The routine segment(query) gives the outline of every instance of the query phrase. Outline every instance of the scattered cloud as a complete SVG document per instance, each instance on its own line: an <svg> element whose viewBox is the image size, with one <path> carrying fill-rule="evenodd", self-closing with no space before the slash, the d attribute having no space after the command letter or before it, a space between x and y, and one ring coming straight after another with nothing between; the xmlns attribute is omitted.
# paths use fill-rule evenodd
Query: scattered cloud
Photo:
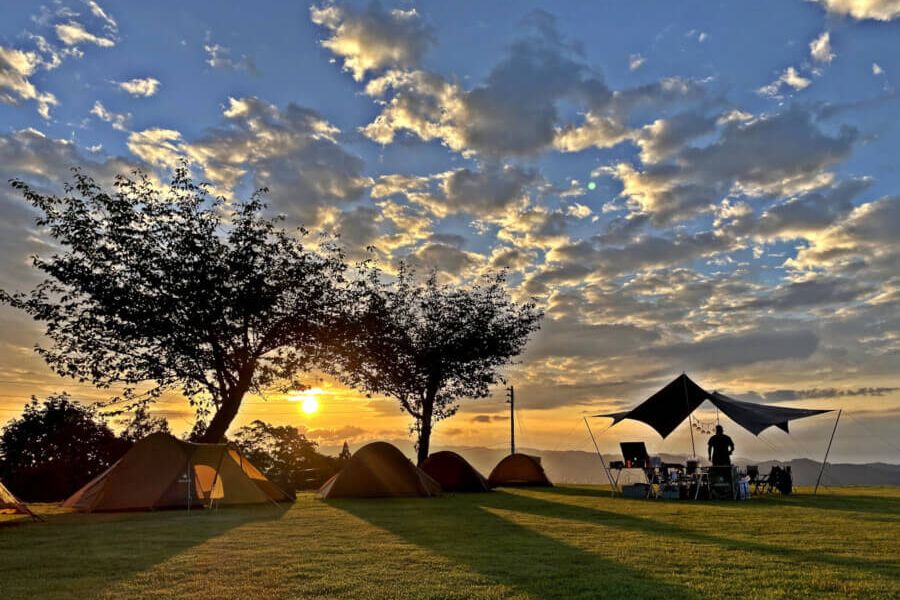
<svg viewBox="0 0 900 600"><path fill-rule="evenodd" d="M646 59L642 55L638 54L633 54L629 56L628 66L630 71L636 71L645 63Z"/></svg>
<svg viewBox="0 0 900 600"><path fill-rule="evenodd" d="M811 56L814 60L819 62L830 63L836 56L832 49L830 37L830 32L826 31L811 42L809 46Z"/></svg>
<svg viewBox="0 0 900 600"><path fill-rule="evenodd" d="M367 72L398 67L407 68L416 66L434 41L432 29L422 22L415 8L385 10L376 2L372 2L365 9L359 10L347 6L330 3L310 7L310 13L313 23L329 30L330 36L322 41L322 45L343 60L344 69L351 72L355 80L361 81Z"/></svg>
<svg viewBox="0 0 900 600"><path fill-rule="evenodd" d="M13 48L0 46L0 102L8 104L17 104L22 101L32 101L36 103L38 112L44 119L49 119L51 106L57 105L58 101L55 95L49 92L42 92L31 82L30 78L41 64L40 56L34 52L28 52Z"/></svg>
<svg viewBox="0 0 900 600"><path fill-rule="evenodd" d="M94 103L90 113L101 120L111 124L113 128L119 131L128 131L127 124L131 117L131 113L116 113L109 111L99 100Z"/></svg>
<svg viewBox="0 0 900 600"><path fill-rule="evenodd" d="M157 79L150 77L138 78L120 82L116 84L120 89L133 96L138 97L150 97L156 94L160 87L160 83Z"/></svg>
<svg viewBox="0 0 900 600"><path fill-rule="evenodd" d="M236 59L232 57L230 48L216 43L209 42L203 45L207 56L205 63L212 68L231 71L243 71L255 75L258 71L255 62L251 57L244 55Z"/></svg>
<svg viewBox="0 0 900 600"><path fill-rule="evenodd" d="M801 75L794 66L790 66L784 70L776 80L769 84L758 89L757 92L762 95L771 96L775 96L779 95L783 88L786 86L796 91L800 91L807 88L811 84L811 80Z"/></svg>
<svg viewBox="0 0 900 600"><path fill-rule="evenodd" d="M88 32L82 24L75 21L67 21L69 22L57 24L54 29L58 38L65 46L77 46L81 44L93 44L102 47L107 48L115 46L116 42L112 39L96 35Z"/></svg>
<svg viewBox="0 0 900 600"><path fill-rule="evenodd" d="M900 17L900 0L816 0L821 4L831 13L849 16L859 20L868 20L888 21Z"/></svg>

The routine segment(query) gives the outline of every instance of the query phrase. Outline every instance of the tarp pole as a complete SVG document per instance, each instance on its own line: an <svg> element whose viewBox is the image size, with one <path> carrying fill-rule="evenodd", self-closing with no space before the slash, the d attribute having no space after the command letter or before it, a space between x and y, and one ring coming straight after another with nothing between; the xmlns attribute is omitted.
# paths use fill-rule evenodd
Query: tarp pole
<svg viewBox="0 0 900 600"><path fill-rule="evenodd" d="M611 485L611 492L613 497L617 491L617 487L611 476L610 472L607 466L591 429L588 422L587 417L583 417L584 421L589 433L596 451L601 461L604 470Z"/></svg>
<svg viewBox="0 0 900 600"><path fill-rule="evenodd" d="M821 466L814 489L814 494L815 496L824 472L830 450L843 409L839 409L831 436Z"/></svg>
<svg viewBox="0 0 900 600"><path fill-rule="evenodd" d="M696 454L694 437L693 430L693 424L691 418L691 413L688 414L689 422L689 426L692 449L692 458L696 458ZM686 383L687 379L685 373L682 373L683 381L684 392L686 407L690 406L688 395L687 385Z"/></svg>

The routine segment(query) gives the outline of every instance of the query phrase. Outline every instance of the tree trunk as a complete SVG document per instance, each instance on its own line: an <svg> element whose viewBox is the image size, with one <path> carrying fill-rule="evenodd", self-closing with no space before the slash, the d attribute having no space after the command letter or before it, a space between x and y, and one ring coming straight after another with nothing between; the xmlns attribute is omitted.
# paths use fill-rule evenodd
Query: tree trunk
<svg viewBox="0 0 900 600"><path fill-rule="evenodd" d="M436 386L429 386L423 402L417 453L417 462L420 466L428 457L430 448L430 439L432 431L432 425L434 401L437 393Z"/></svg>
<svg viewBox="0 0 900 600"><path fill-rule="evenodd" d="M225 435L232 422L237 415L248 386L240 384L236 387L229 391L228 395L211 420L207 429L203 435L197 441L203 443L220 443L224 441Z"/></svg>

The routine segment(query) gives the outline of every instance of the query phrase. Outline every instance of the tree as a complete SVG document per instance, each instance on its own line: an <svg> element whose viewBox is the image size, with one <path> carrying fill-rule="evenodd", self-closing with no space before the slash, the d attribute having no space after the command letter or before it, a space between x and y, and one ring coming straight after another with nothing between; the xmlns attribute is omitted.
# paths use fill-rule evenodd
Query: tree
<svg viewBox="0 0 900 600"><path fill-rule="evenodd" d="M27 501L57 501L65 498L109 467L128 450L130 443L117 437L92 409L73 401L65 394L51 396L42 402L33 396L20 418L11 420L0 433L0 476L15 494Z"/></svg>
<svg viewBox="0 0 900 600"><path fill-rule="evenodd" d="M146 404L142 404L137 406L131 418L123 422L124 428L120 437L131 442L136 442L153 433L170 433L169 425L165 417L155 417L151 415Z"/></svg>
<svg viewBox="0 0 900 600"><path fill-rule="evenodd" d="M102 387L121 386L124 392L113 400L131 406L156 399L165 389L180 389L193 406L208 407L213 415L200 441L221 441L246 395L281 382L285 389L303 387L291 378L310 363L347 301L340 286L345 268L343 256L331 239L321 239L315 251L303 246L304 230L289 234L277 218L266 218L261 189L245 202L230 204L219 198L211 198L205 184L194 184L184 165L175 171L170 186L161 188L140 171L116 177L113 191L104 191L93 180L76 169L63 197L41 194L20 180L11 183L41 213L35 223L45 230L59 251L47 258L33 257L33 266L47 276L31 293L0 293L0 300L21 309L43 324L51 345L37 350L57 373Z"/></svg>
<svg viewBox="0 0 900 600"><path fill-rule="evenodd" d="M319 479L333 471L336 463L334 459L317 453L317 443L306 438L297 428L289 426L275 426L256 419L248 426L243 427L237 431L232 440L246 458L263 472L267 477L287 490L292 492L296 489L306 487L305 483L309 477L311 470L317 474Z"/></svg>
<svg viewBox="0 0 900 600"><path fill-rule="evenodd" d="M455 414L460 398L483 398L490 395L490 388L500 380L500 369L520 354L531 334L538 329L542 313L533 302L515 303L505 290L505 273L486 275L468 286L440 284L434 272L423 282L418 282L412 270L403 264L396 278L389 282L373 267L365 279L366 301L353 329L335 348L336 355L330 364L331 371L345 383L370 394L387 395L398 400L403 410L414 418L412 432L416 433L419 464L427 458L434 424Z"/></svg>

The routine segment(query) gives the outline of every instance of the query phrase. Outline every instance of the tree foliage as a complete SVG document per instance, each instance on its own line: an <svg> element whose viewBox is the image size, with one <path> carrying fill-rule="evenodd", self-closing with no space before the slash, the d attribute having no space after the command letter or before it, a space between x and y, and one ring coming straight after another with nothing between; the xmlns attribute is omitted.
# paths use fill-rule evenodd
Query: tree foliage
<svg viewBox="0 0 900 600"><path fill-rule="evenodd" d="M322 239L314 250L303 244L307 231L288 232L276 218L265 217L261 190L245 202L232 204L210 196L206 185L193 183L185 166L175 171L170 185L162 188L141 172L117 176L113 190L106 191L78 169L62 197L43 194L21 181L11 182L38 211L37 225L46 232L58 250L49 257L35 257L32 264L46 277L31 293L0 293L0 299L44 323L50 344L37 350L57 373L104 388L118 386L125 390L116 400L131 405L156 398L167 389L179 389L193 404L206 406L212 415L201 441L220 441L237 413L244 395L280 383L287 387L302 387L291 379L310 364L349 300L341 292L345 263L333 240Z"/></svg>
<svg viewBox="0 0 900 600"><path fill-rule="evenodd" d="M123 427L120 437L131 442L136 442L154 433L171 433L169 428L168 421L163 417L151 415L146 404L138 405L129 419L123 420L121 424Z"/></svg>
<svg viewBox="0 0 900 600"><path fill-rule="evenodd" d="M317 452L317 444L309 439L295 427L287 426L275 426L256 419L249 425L238 430L231 440L247 459L258 468L271 480L290 492L320 483L336 469L337 460Z"/></svg>
<svg viewBox="0 0 900 600"><path fill-rule="evenodd" d="M483 398L490 395L491 387L500 381L500 370L521 353L530 335L539 328L542 313L533 302L516 303L506 291L504 273L487 275L468 285L441 284L434 272L421 282L413 270L402 264L396 279L388 280L373 268L365 280L365 304L353 330L336 347L337 355L330 365L331 371L347 384L371 394L386 395L398 400L403 410L414 418L413 430L418 436L417 446L419 463L428 456L432 428L435 422L451 417L458 409L458 400L462 398Z"/></svg>
<svg viewBox="0 0 900 600"><path fill-rule="evenodd" d="M33 397L30 403L26 405L21 417L8 422L0 435L0 476L15 494L25 501L55 501L64 499L110 466L128 450L130 442L117 437L92 409L72 401L66 394L50 396L42 402Z"/></svg>

